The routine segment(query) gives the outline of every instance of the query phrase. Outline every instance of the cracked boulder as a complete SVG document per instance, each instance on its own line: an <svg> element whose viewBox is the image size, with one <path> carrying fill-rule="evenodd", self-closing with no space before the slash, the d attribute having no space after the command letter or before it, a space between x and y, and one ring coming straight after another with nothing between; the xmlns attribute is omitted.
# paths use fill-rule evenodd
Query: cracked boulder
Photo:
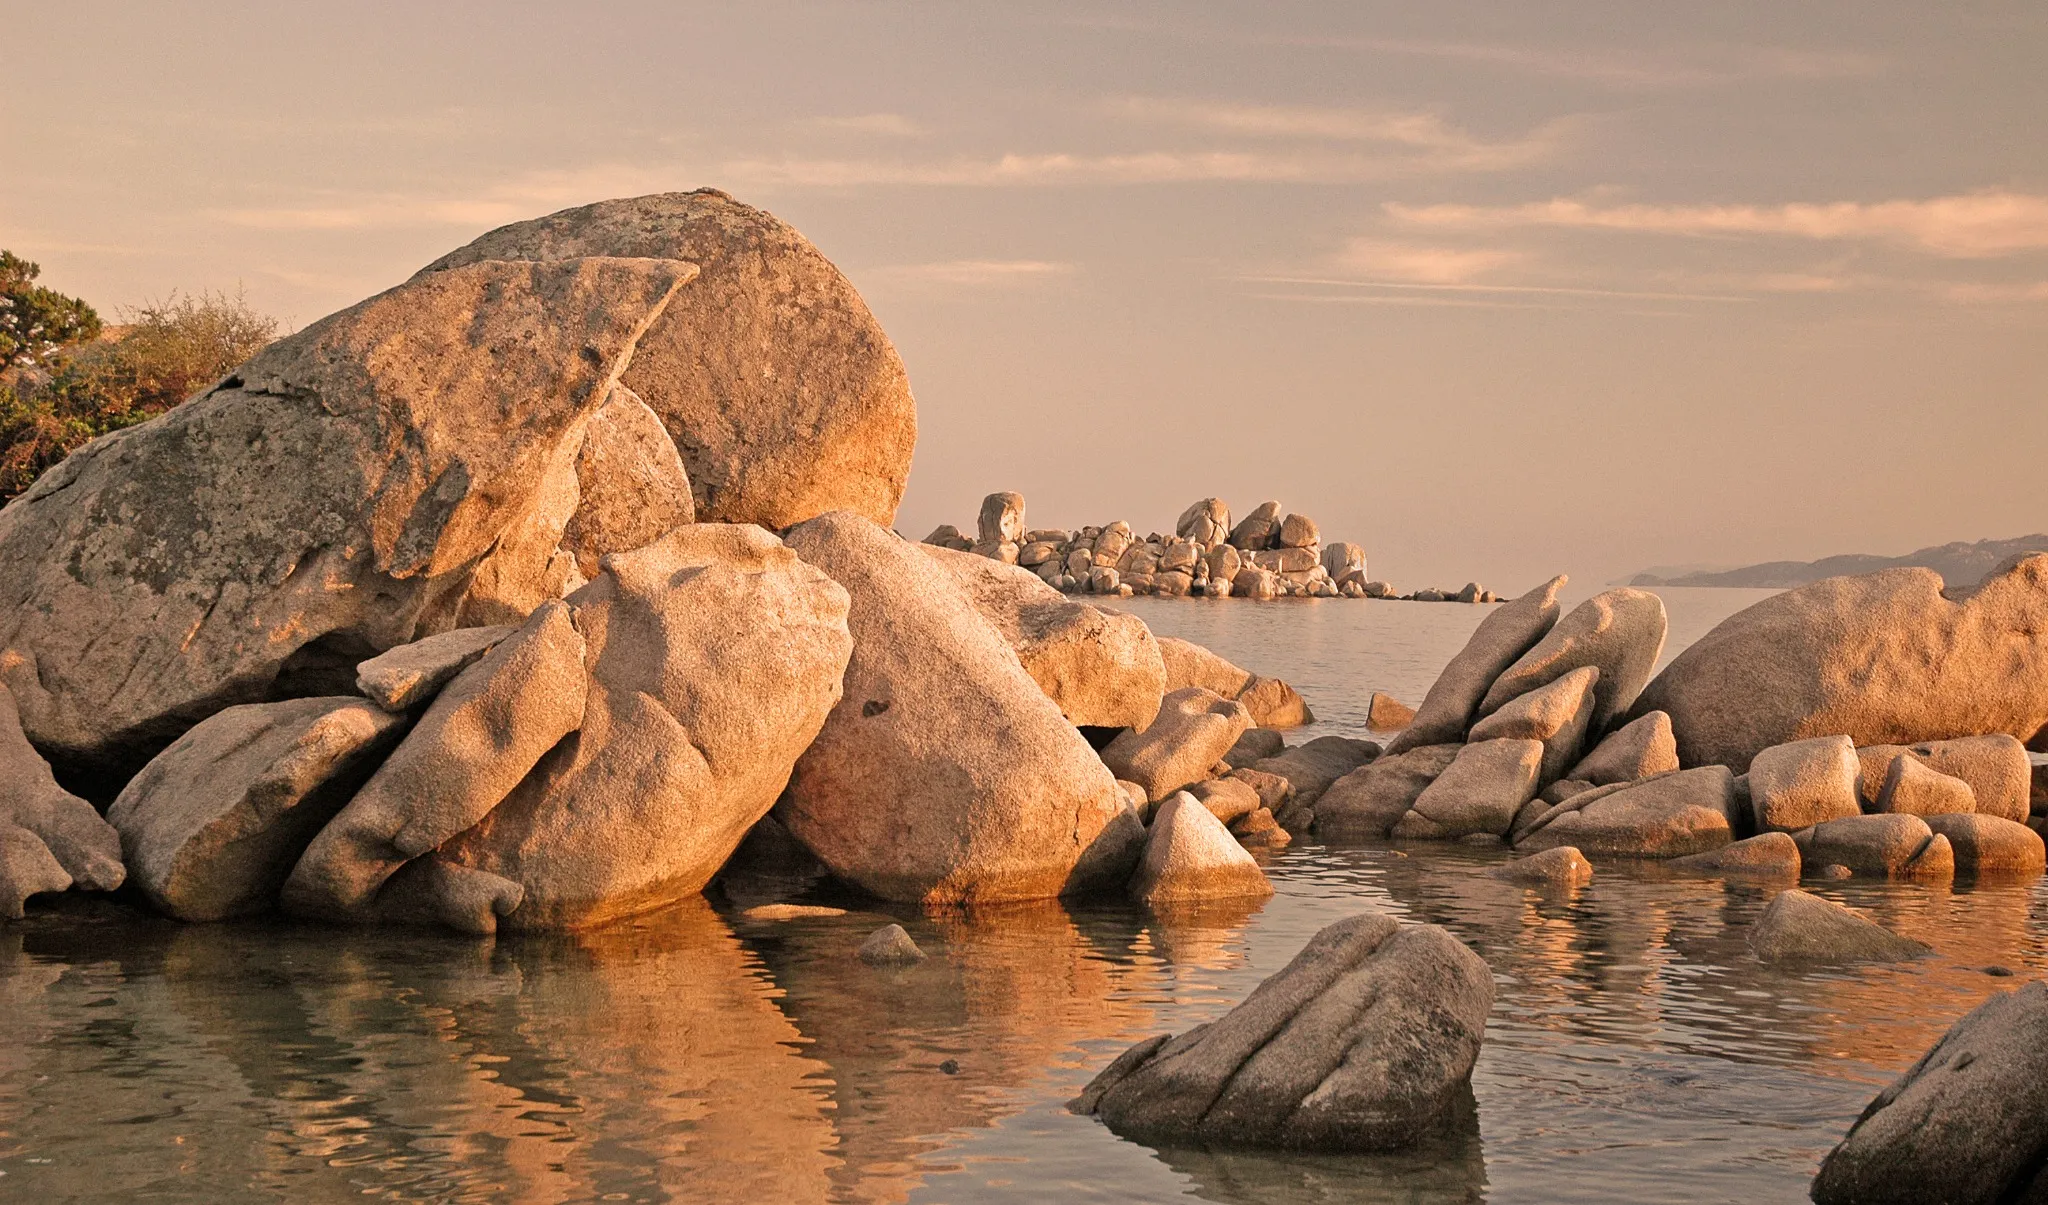
<svg viewBox="0 0 2048 1205"><path fill-rule="evenodd" d="M850 649L847 592L768 533L752 525L701 524L680 528L654 545L606 557L604 573L570 598L589 684L577 730L552 748L502 802L396 876L378 906L386 914L471 928L558 929L582 927L664 907L700 891L782 793L794 766L839 700ZM475 901L486 896L515 904L493 922Z"/></svg>
<svg viewBox="0 0 2048 1205"><path fill-rule="evenodd" d="M569 583L574 560L544 536L573 504L575 451L642 336L698 270L676 260L596 258L549 263L480 262L410 281L284 337L186 405L83 446L0 512L0 680L14 690L27 736L61 769L108 796L150 757L197 722L229 705L352 690L357 663L383 650L450 628L524 617L515 607Z"/></svg>
<svg viewBox="0 0 2048 1205"><path fill-rule="evenodd" d="M1162 1034L1132 1047L1101 1072L1069 1107L1076 1113L1098 1116L1117 1134L1152 1145L1368 1153L1409 1148L1448 1133L1470 1101L1470 1078L1494 995L1491 973L1479 957L1439 926L1400 923L1383 913L1366 913L1327 926L1284 968L1223 1017L1176 1036Z"/></svg>
<svg viewBox="0 0 2048 1205"><path fill-rule="evenodd" d="M686 466L698 520L782 528L833 510L851 510L885 526L891 523L907 477L916 434L915 407L901 359L852 284L801 234L773 216L714 189L603 201L495 229L423 269L416 281L492 260L556 262L591 256L625 256L687 261L702 270L690 293L654 321L622 382L659 416Z"/></svg>
<svg viewBox="0 0 2048 1205"><path fill-rule="evenodd" d="M19 919L29 896L78 888L109 892L121 886L126 876L119 835L87 801L59 788L48 765L24 737L12 694L0 685L0 917Z"/></svg>
<svg viewBox="0 0 2048 1205"><path fill-rule="evenodd" d="M1145 832L1108 767L1024 669L1009 645L954 578L925 551L859 515L842 511L820 516L784 533L788 547L843 586L852 599L847 621L853 641L843 697L800 759L775 815L840 878L884 899L933 903L975 903L1046 898L1120 886L1136 857ZM1242 721L1224 735L1209 764L1248 726Z"/></svg>

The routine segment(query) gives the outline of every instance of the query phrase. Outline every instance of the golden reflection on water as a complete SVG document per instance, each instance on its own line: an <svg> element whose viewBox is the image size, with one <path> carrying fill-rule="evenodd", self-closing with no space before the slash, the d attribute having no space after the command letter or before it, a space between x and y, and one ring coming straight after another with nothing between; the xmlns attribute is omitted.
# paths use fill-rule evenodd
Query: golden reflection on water
<svg viewBox="0 0 2048 1205"><path fill-rule="evenodd" d="M1275 900L1159 914L1119 905L1072 910L1053 904L931 916L841 900L848 915L759 922L703 902L576 937L489 940L252 924L187 927L139 917L120 905L73 900L0 932L0 1196L40 1199L730 1200L900 1202L967 1199L1169 1199L1187 1192L1214 1201L1468 1200L1511 1187L1530 1197L1594 1183L1643 1200L1679 1184L1701 1197L1796 1196L1813 1164L1871 1093L1985 996L2045 966L2035 913L2038 883L1809 885L1937 948L1936 957L1898 967L1771 969L1749 957L1743 935L1776 888L1613 864L1578 891L1537 891L1485 875L1500 853L1301 845L1274 856ZM1316 928L1368 906L1446 925L1489 960L1500 990L1475 1082L1476 1119L1438 1149L1401 1159L1329 1160L1136 1148L1057 1108L1122 1043L1211 1019L1286 962ZM932 956L909 968L876 970L853 957L861 938L893 918Z"/></svg>

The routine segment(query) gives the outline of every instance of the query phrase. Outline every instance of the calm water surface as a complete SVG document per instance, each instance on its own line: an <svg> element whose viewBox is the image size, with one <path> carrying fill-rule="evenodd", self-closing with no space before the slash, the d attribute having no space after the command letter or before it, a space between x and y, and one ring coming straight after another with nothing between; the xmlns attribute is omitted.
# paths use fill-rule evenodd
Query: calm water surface
<svg viewBox="0 0 2048 1205"><path fill-rule="evenodd" d="M1611 865L1577 895L1546 896L1483 877L1498 853L1299 842L1269 859L1278 895L1257 909L1157 917L1125 907L1031 907L965 917L926 917L772 879L736 881L708 902L577 938L485 942L423 934L341 932L265 923L189 927L143 917L118 903L71 899L0 930L0 1200L1186 1202L1799 1200L1816 1163L1876 1090L1980 999L2048 966L2036 883L1816 886L1938 949L1912 966L1795 973L1761 968L1742 940L1769 892ZM1217 1016L1280 966L1323 924L1369 906L1449 926L1493 966L1499 995L1474 1080L1477 1124L1433 1151L1400 1158L1299 1158L1161 1151L1122 1141L1060 1106L1128 1042ZM1486 609L1453 604L1137 601L1147 621L1300 685L1329 731L1355 731L1372 688L1415 702ZM852 957L859 940L885 919L899 919L933 957L908 970L874 972ZM1675 647L1760 593L1670 590ZM739 908L792 892L857 909L845 917L755 923Z"/></svg>

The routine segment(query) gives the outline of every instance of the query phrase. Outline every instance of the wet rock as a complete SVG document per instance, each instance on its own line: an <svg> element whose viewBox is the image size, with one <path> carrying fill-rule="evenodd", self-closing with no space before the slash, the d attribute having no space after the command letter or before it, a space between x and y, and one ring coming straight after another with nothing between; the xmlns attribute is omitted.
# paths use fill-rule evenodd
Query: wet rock
<svg viewBox="0 0 2048 1205"><path fill-rule="evenodd" d="M493 809L562 738L583 725L588 680L584 664L585 642L566 603L551 602L443 689L404 740L355 796L312 839L291 871L280 896L286 910L302 917L331 920L363 919L383 885L400 867L471 827Z"/></svg>
<svg viewBox="0 0 2048 1205"><path fill-rule="evenodd" d="M1762 961L1774 963L1808 963L1895 962L1919 957L1931 952L1925 944L1892 933L1855 910L1794 888L1780 892L1764 910L1746 940L1750 948Z"/></svg>
<svg viewBox="0 0 2048 1205"><path fill-rule="evenodd" d="M1244 780L1225 778L1197 783L1187 789L1188 794L1206 807L1220 821L1228 825L1256 811L1266 810L1257 790Z"/></svg>
<svg viewBox="0 0 2048 1205"><path fill-rule="evenodd" d="M2028 826L1998 817L1975 814L1932 814L1923 818L1936 835L1946 838L1952 850L1956 871L1963 874L2036 875L2048 867L2048 852L2044 852L2044 840Z"/></svg>
<svg viewBox="0 0 2048 1205"><path fill-rule="evenodd" d="M86 446L0 512L0 679L15 692L28 736L55 759L117 784L193 723L229 705L350 690L358 663L380 651L456 626L514 621L573 583L574 557L534 533L559 532L575 507L575 459L588 421L632 358L637 341L698 270L688 263L651 259L585 259L553 264L482 262L413 280L278 340L211 390L162 416Z"/></svg>
<svg viewBox="0 0 2048 1205"><path fill-rule="evenodd" d="M13 696L5 686L0 686L0 918L20 919L29 896L77 888L109 892L121 886L126 876L119 834L89 803L58 786L48 765L24 736Z"/></svg>
<svg viewBox="0 0 2048 1205"><path fill-rule="evenodd" d="M1556 621L1560 609L1555 597L1568 579L1562 574L1489 615L1481 622L1462 650L1452 659L1429 690L1412 723L1388 745L1388 753L1402 753L1425 746L1463 741L1482 699L1499 675L1542 639Z"/></svg>
<svg viewBox="0 0 2048 1205"><path fill-rule="evenodd" d="M456 629L399 646L358 664L356 688L385 711L400 712L429 703L449 681L485 655L494 646L517 629L510 626L496 625Z"/></svg>
<svg viewBox="0 0 2048 1205"><path fill-rule="evenodd" d="M1539 741L1544 745L1538 783L1555 781L1579 759L1593 716L1600 670L1592 665L1571 672L1546 685L1518 697L1472 726L1467 739L1474 744L1502 739Z"/></svg>
<svg viewBox="0 0 2048 1205"><path fill-rule="evenodd" d="M1760 751L1753 760L1746 775L1756 829L1760 831L1794 832L1828 820L1859 815L1858 764L1853 744L1844 736L1821 737L1775 746Z"/></svg>
<svg viewBox="0 0 2048 1205"><path fill-rule="evenodd" d="M662 418L686 464L699 522L756 523L774 531L834 509L853 510L886 527L892 520L906 480L916 436L915 408L902 361L852 285L801 234L772 216L713 189L599 202L491 231L426 268L415 281L464 265L497 260L570 260L595 254L684 261L702 269L682 305L673 304L652 323L621 380Z"/></svg>
<svg viewBox="0 0 2048 1205"><path fill-rule="evenodd" d="M1410 1147L1445 1131L1469 1082L1493 998L1492 977L1482 961L1446 931L1434 925L1401 925L1382 913L1366 913L1326 927L1284 968L1221 1019L1176 1037L1161 1035L1131 1048L1095 1078L1069 1108L1100 1117L1116 1134L1151 1144L1327 1151L1385 1151Z"/></svg>
<svg viewBox="0 0 2048 1205"><path fill-rule="evenodd" d="M1139 617L1072 601L1030 573L980 556L920 545L966 591L976 609L997 628L1033 680L1075 726L1144 727L1152 722L1164 692L1165 669L1158 644Z"/></svg>
<svg viewBox="0 0 2048 1205"><path fill-rule="evenodd" d="M1253 675L1203 646L1175 637L1157 638L1165 673L1164 690L1171 692L1191 687L1201 687L1227 699L1234 699L1253 681Z"/></svg>
<svg viewBox="0 0 2048 1205"><path fill-rule="evenodd" d="M1235 767L1250 766L1263 759L1277 756L1286 748L1284 736L1275 729L1254 727L1245 731L1224 755L1221 760Z"/></svg>
<svg viewBox="0 0 2048 1205"><path fill-rule="evenodd" d="M1823 1160L1809 1191L1817 1205L1901 1205L1928 1200L1973 1205L2037 1200L2044 1184L2040 1153L2048 1141L2048 984L2038 981L1995 995L1959 1020L1933 1047L1871 1101L1843 1139Z"/></svg>
<svg viewBox="0 0 2048 1205"><path fill-rule="evenodd" d="M1155 721L1143 731L1125 731L1101 751L1101 760L1119 779L1140 784L1155 804L1191 783L1202 781L1252 723L1243 706L1200 687L1189 687L1166 694Z"/></svg>
<svg viewBox="0 0 2048 1205"><path fill-rule="evenodd" d="M157 910L185 921L214 921L266 911L275 905L280 888L314 835L344 806L405 732L405 719L358 697L325 697L229 707L195 726L144 767L109 809L108 820L119 832L130 879Z"/></svg>
<svg viewBox="0 0 2048 1205"><path fill-rule="evenodd" d="M1590 732L1605 732L1613 718L1627 712L1647 683L1663 647L1668 627L1664 604L1657 594L1621 587L1592 597L1561 619L1541 639L1493 682L1476 712L1479 717L1490 715L1521 695L1556 680L1581 667L1592 666L1600 670Z"/></svg>
<svg viewBox="0 0 2048 1205"><path fill-rule="evenodd" d="M1668 858L1700 853L1729 844L1733 838L1731 820L1733 777L1725 767L1713 766L1671 773L1637 783L1597 788L1565 801L1542 818L1534 828L1513 838L1517 848L1530 851L1570 844L1593 856Z"/></svg>
<svg viewBox="0 0 2048 1205"><path fill-rule="evenodd" d="M892 923L874 931L859 947L858 956L862 961L871 965L906 965L924 961L926 955L901 925Z"/></svg>
<svg viewBox="0 0 2048 1205"><path fill-rule="evenodd" d="M1766 832L1705 853L1673 859L1669 865L1686 870L1747 877L1796 879L1801 875L1802 861L1798 845L1791 835L1781 832Z"/></svg>
<svg viewBox="0 0 2048 1205"><path fill-rule="evenodd" d="M1814 736L1845 733L1858 745L1903 744L1998 731L2025 740L2048 723L2048 555L2033 554L1989 574L1977 588L1944 594L1942 577L1930 569L1910 568L1824 580L1765 599L1728 619L1677 656L1637 702L1637 710L1663 709L1672 716L1682 758L1687 764L1722 763L1740 767L1766 746Z"/></svg>
<svg viewBox="0 0 2048 1205"><path fill-rule="evenodd" d="M1653 711L1633 720L1610 733L1581 761L1566 773L1566 777L1601 785L1638 780L1680 769L1677 748L1669 718L1665 713Z"/></svg>
<svg viewBox="0 0 2048 1205"><path fill-rule="evenodd" d="M585 642L590 691L579 732L558 744L500 805L426 859L443 882L513 884L522 901L503 915L506 927L530 930L582 927L671 906L700 892L791 782L791 769L835 711L853 642L847 622L848 593L770 534L752 525L700 524L679 529L654 545L607 558L606 570L571 598ZM914 780L905 775L905 799L915 799Z"/></svg>
<svg viewBox="0 0 2048 1205"><path fill-rule="evenodd" d="M1367 727L1376 732L1395 732L1413 722L1417 713L1414 709L1386 694L1375 691L1370 697L1367 714Z"/></svg>
<svg viewBox="0 0 2048 1205"><path fill-rule="evenodd" d="M1013 652L955 581L924 552L856 515L837 511L793 528L783 537L791 549L837 581L851 597L852 656L844 675L844 696L798 763L776 815L839 876L885 899L942 903L1044 898L1106 885L1074 878L1097 839L1135 851L1136 824L1112 773L1024 670ZM1234 739L1242 724L1211 752L1193 782Z"/></svg>
<svg viewBox="0 0 2048 1205"><path fill-rule="evenodd" d="M1793 834L1804 864L1816 866L1835 864L1846 866L1857 876L1944 881L1954 876L1954 856L1949 841L1935 833L1923 818L1903 814L1855 816L1831 820Z"/></svg>
<svg viewBox="0 0 2048 1205"><path fill-rule="evenodd" d="M1235 697L1247 708L1255 725L1263 728L1286 729L1302 726L1314 722L1314 716L1305 701L1293 687L1279 679L1254 676Z"/></svg>
<svg viewBox="0 0 2048 1205"><path fill-rule="evenodd" d="M1576 847L1562 846L1549 849L1490 868L1486 873L1491 877L1532 886L1547 887L1577 887L1590 882L1593 876L1593 867Z"/></svg>
<svg viewBox="0 0 2048 1205"><path fill-rule="evenodd" d="M1870 810L1875 813L1903 813L1924 816L1975 813L1976 797L1969 783L1934 770L1907 752L1895 756L1884 781Z"/></svg>
<svg viewBox="0 0 2048 1205"><path fill-rule="evenodd" d="M1160 805L1149 828L1142 857L1127 889L1132 898L1149 906L1183 905L1211 900L1270 896L1273 890L1261 869L1216 816L1186 792L1179 792Z"/></svg>
<svg viewBox="0 0 2048 1205"><path fill-rule="evenodd" d="M1412 810L1391 828L1395 838L1453 840L1477 833L1501 838L1507 834L1519 810L1535 796L1545 748L1539 740L1493 739L1466 744L1455 758L1419 795Z"/></svg>
<svg viewBox="0 0 2048 1205"><path fill-rule="evenodd" d="M1383 838L1411 809L1424 790L1453 763L1464 746L1457 744L1423 746L1400 754L1387 754L1333 782L1317 800L1314 829L1320 835Z"/></svg>
<svg viewBox="0 0 2048 1205"><path fill-rule="evenodd" d="M1863 798L1875 803L1891 768L1891 761L1904 754L1934 770L1969 784L1975 802L1974 811L2022 822L2029 812L2029 786L2031 770L2024 744L2009 735L1995 734L1917 743L1909 746L1891 745L1867 746L1858 750Z"/></svg>
<svg viewBox="0 0 2048 1205"><path fill-rule="evenodd" d="M1293 807L1312 808L1332 783L1379 756L1380 746L1370 741L1332 735L1316 738L1273 757L1257 761L1252 768L1284 777L1293 787Z"/></svg>

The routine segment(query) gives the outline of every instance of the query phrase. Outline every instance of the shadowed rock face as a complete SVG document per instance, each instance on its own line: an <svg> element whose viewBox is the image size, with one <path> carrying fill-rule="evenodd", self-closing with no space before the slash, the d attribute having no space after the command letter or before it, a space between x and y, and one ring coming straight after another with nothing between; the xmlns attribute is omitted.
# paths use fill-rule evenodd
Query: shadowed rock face
<svg viewBox="0 0 2048 1205"><path fill-rule="evenodd" d="M687 261L702 268L693 305L671 308L650 331L624 383L662 418L686 465L700 522L754 523L776 530L834 509L849 509L885 526L891 523L907 477L916 434L915 408L903 367L892 345L850 283L802 235L770 214L708 189L602 202L499 228L430 264L416 279L484 260L563 260L586 256L646 256Z"/></svg>
<svg viewBox="0 0 2048 1205"><path fill-rule="evenodd" d="M1098 1076L1069 1108L1101 1117L1115 1132L1144 1142L1330 1151L1373 1151L1405 1148L1445 1131L1476 1060L1494 993L1491 975L1478 956L1436 925L1402 925L1385 914L1367 913L1323 928L1293 961L1224 1017L1175 1037L1160 1035L1129 1049Z"/></svg>
<svg viewBox="0 0 2048 1205"><path fill-rule="evenodd" d="M1659 708L1670 714L1684 764L1720 763L1740 768L1765 747L1809 737L1846 733L1858 746L1913 743L1997 732L2026 741L2048 723L2048 554L2035 554L1990 575L1974 590L1944 595L1940 575L1925 569L1894 569L1858 577L1833 578L1766 599L1729 618L1675 658L1635 702L1635 715Z"/></svg>
<svg viewBox="0 0 2048 1205"><path fill-rule="evenodd" d="M0 512L0 677L16 694L27 735L62 769L90 769L117 783L190 725L230 704L351 689L356 663L379 651L464 623L501 600L541 593L559 568L557 549L510 538L532 525L554 464L572 464L588 417L605 399L643 333L697 269L668 259L586 259L557 264L483 262L403 284L276 342L214 388L164 416L88 444Z"/></svg>

